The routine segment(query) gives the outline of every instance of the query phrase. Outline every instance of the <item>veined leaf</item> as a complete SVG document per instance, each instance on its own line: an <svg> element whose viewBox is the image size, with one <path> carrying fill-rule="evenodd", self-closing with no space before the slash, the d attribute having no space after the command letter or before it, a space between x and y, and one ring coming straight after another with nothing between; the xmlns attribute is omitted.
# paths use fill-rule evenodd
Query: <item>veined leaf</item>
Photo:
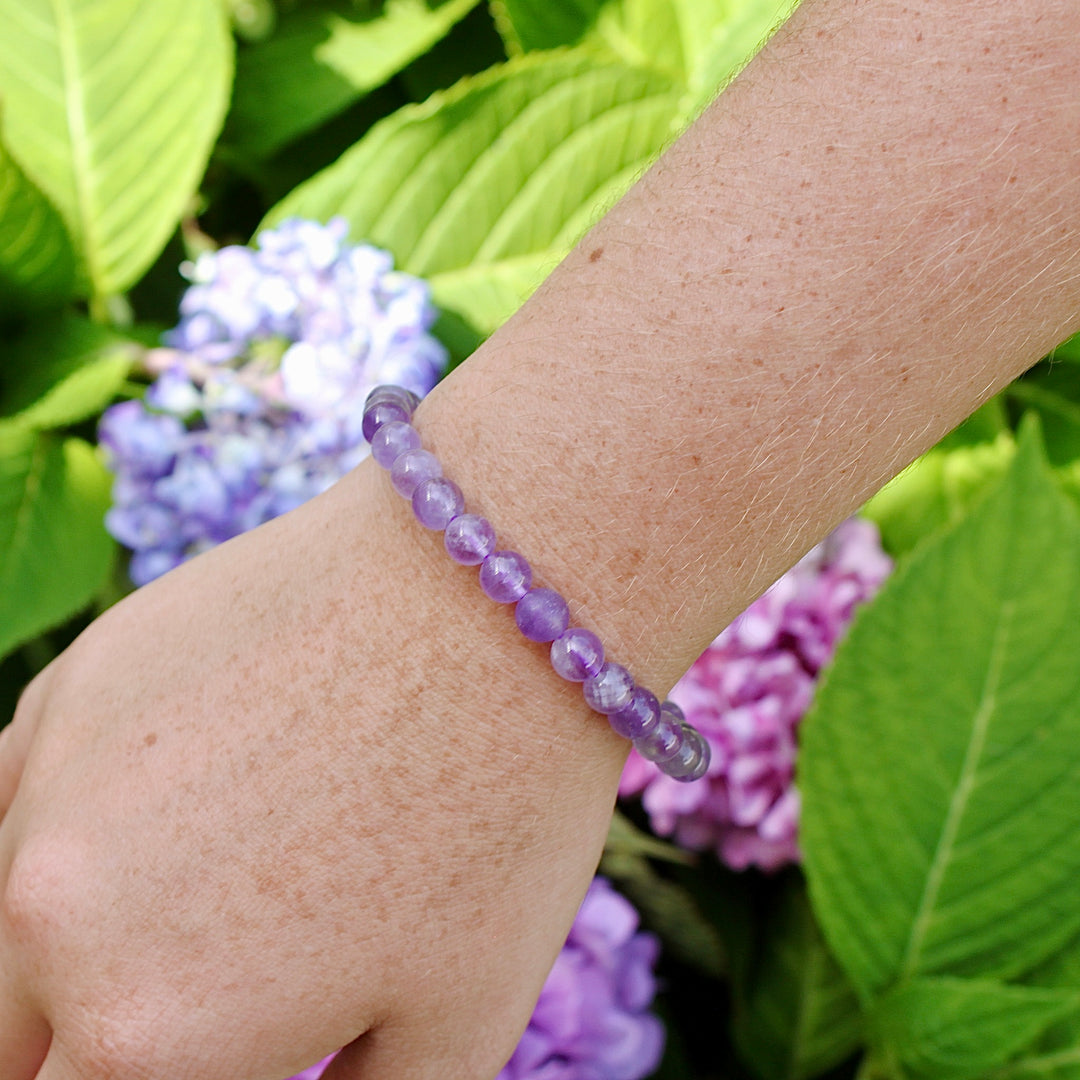
<svg viewBox="0 0 1080 1080"><path fill-rule="evenodd" d="M134 283L163 247L200 179L225 111L231 77L231 39L220 0L0 0L0 92L4 138L13 157L61 213L78 254L85 283L96 296L120 292Z"/></svg>
<svg viewBox="0 0 1080 1080"><path fill-rule="evenodd" d="M895 557L903 555L944 527L959 522L981 495L1004 474L1016 449L1011 434L1001 434L992 442L958 446L952 449L933 448L918 459L891 481L864 506L861 512L877 524L886 550Z"/></svg>
<svg viewBox="0 0 1080 1080"><path fill-rule="evenodd" d="M799 781L804 803L801 840L814 908L834 953L864 999L872 1000L897 983L928 974L1011 980L1039 963L1080 932L1080 619L1080 522L1073 504L1057 487L1043 456L1034 423L1028 423L1006 477L958 526L920 546L857 617L802 727Z"/></svg>
<svg viewBox="0 0 1080 1080"><path fill-rule="evenodd" d="M29 306L44 306L66 300L74 286L75 261L70 242L59 214L40 191L26 176L0 141L0 312L14 312Z"/></svg>
<svg viewBox="0 0 1080 1080"><path fill-rule="evenodd" d="M437 42L477 4L479 0L445 0L432 4L424 0L387 0L379 16L366 21L332 18L329 39L317 48L317 58L338 73L362 93L380 85Z"/></svg>
<svg viewBox="0 0 1080 1080"><path fill-rule="evenodd" d="M37 323L0 354L0 368L3 372L5 392L0 401L0 423L43 429L64 427L95 416L112 400L128 375L141 350L140 346L104 327L69 312L52 321Z"/></svg>
<svg viewBox="0 0 1080 1080"><path fill-rule="evenodd" d="M1080 369L1074 364L1055 360L1051 363L1043 362L1009 385L1003 393L1005 398L1039 414L1049 459L1053 465L1068 465L1080 459ZM1067 342L1061 349L1067 355L1069 346Z"/></svg>
<svg viewBox="0 0 1080 1080"><path fill-rule="evenodd" d="M522 58L462 83L421 106L403 108L377 125L339 161L296 190L269 214L268 224L293 215L323 219L342 214L350 223L352 235L390 249L402 269L429 278L438 303L467 316L481 332L489 332L509 316L601 213L618 197L661 148L677 108L672 83L659 75L578 52Z"/></svg>
<svg viewBox="0 0 1080 1080"><path fill-rule="evenodd" d="M681 118L688 120L699 111L756 52L771 33L791 12L798 0L493 0L492 9L498 28L511 54L581 44L602 47L630 65L648 67L663 72L686 91Z"/></svg>
<svg viewBox="0 0 1080 1080"><path fill-rule="evenodd" d="M817 926L800 879L788 881L778 900L778 906L765 917L761 930L762 947L749 969L749 985L736 988L737 1003L734 1016L734 1036L741 1055L757 1075L767 1080L807 1080L825 1073L853 1055L861 1044L862 1018L859 1003L844 974L830 954Z"/></svg>
<svg viewBox="0 0 1080 1080"><path fill-rule="evenodd" d="M1066 1014L1080 1011L1080 990L1050 990L1003 984L985 980L940 977L915 979L897 986L878 1003L871 1018L877 1058L901 1063L904 1076L929 1080L974 1080L992 1073L1026 1050L1049 1025Z"/></svg>
<svg viewBox="0 0 1080 1080"><path fill-rule="evenodd" d="M108 578L115 547L102 522L109 504L110 478L92 446L76 438L61 440L47 434L10 426L0 427L0 655L78 612L88 604Z"/></svg>
<svg viewBox="0 0 1080 1080"><path fill-rule="evenodd" d="M228 124L228 137L235 149L255 157L266 157L343 110L369 91L383 83L430 48L476 5L479 0L449 0L435 5L421 0L390 0L379 14L363 19L354 4L336 3L301 8L288 14L271 37L239 52L235 93Z"/></svg>

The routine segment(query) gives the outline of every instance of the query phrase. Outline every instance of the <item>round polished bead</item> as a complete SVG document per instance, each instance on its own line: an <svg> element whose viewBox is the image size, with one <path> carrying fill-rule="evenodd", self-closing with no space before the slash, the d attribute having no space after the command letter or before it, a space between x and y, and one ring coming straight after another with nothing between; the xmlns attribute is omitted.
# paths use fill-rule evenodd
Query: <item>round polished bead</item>
<svg viewBox="0 0 1080 1080"><path fill-rule="evenodd" d="M581 682L598 673L604 662L604 649L599 637L591 631L581 628L569 628L552 642L550 658L552 666L556 673L568 681Z"/></svg>
<svg viewBox="0 0 1080 1080"><path fill-rule="evenodd" d="M551 642L560 636L568 627L569 615L567 603L561 595L552 589L544 588L532 588L517 603L515 609L515 619L518 627L524 637L537 642Z"/></svg>
<svg viewBox="0 0 1080 1080"><path fill-rule="evenodd" d="M395 401L402 405L411 415L419 404L419 397L411 391L403 387L390 384L382 384L373 388L366 397L364 406L365 412L373 403L390 400Z"/></svg>
<svg viewBox="0 0 1080 1080"><path fill-rule="evenodd" d="M396 458L391 468L391 481L396 491L404 497L411 499L416 488L422 481L442 476L442 467L433 453L420 448L405 451Z"/></svg>
<svg viewBox="0 0 1080 1080"><path fill-rule="evenodd" d="M444 545L451 558L462 565L479 565L494 549L496 538L494 529L486 519L478 515L463 513L456 517L447 525L444 536Z"/></svg>
<svg viewBox="0 0 1080 1080"><path fill-rule="evenodd" d="M399 401L394 399L382 399L374 402L364 410L361 429L364 439L370 443L375 433L383 424L394 421L407 422L411 419L411 411Z"/></svg>
<svg viewBox="0 0 1080 1080"><path fill-rule="evenodd" d="M464 511L464 497L459 487L452 481L444 477L436 477L419 482L412 497L412 507L417 520L426 528L442 530L458 515Z"/></svg>
<svg viewBox="0 0 1080 1080"><path fill-rule="evenodd" d="M398 456L406 451L419 448L421 444L420 435L408 422L394 420L383 424L376 430L371 440L371 448L372 456L379 465L389 470Z"/></svg>
<svg viewBox="0 0 1080 1080"><path fill-rule="evenodd" d="M662 715L670 722L675 725L688 726L686 717L680 706L672 700L666 699L661 703L660 710Z"/></svg>
<svg viewBox="0 0 1080 1080"><path fill-rule="evenodd" d="M700 779L706 774L711 760L711 749L707 740L692 726L683 727L684 741L683 745L675 755L660 766L667 775L680 782L689 782Z"/></svg>
<svg viewBox="0 0 1080 1080"><path fill-rule="evenodd" d="M668 714L662 709L659 721L650 732L638 739L633 740L633 745L640 755L648 760L661 765L679 753L685 741L684 728L681 724L672 722Z"/></svg>
<svg viewBox="0 0 1080 1080"><path fill-rule="evenodd" d="M516 602L530 589L532 575L530 566L523 556L513 551L496 551L487 556L481 565L479 577L481 587L489 598L500 603Z"/></svg>
<svg viewBox="0 0 1080 1080"><path fill-rule="evenodd" d="M634 739L643 737L651 732L657 725L660 715L660 703L654 694L645 687L636 686L629 702L624 707L609 715L609 723L614 731L625 738Z"/></svg>
<svg viewBox="0 0 1080 1080"><path fill-rule="evenodd" d="M583 690L586 701L593 710L604 714L611 714L625 707L631 700L635 684L629 672L619 664L606 662L601 667L598 673L586 679L583 684Z"/></svg>

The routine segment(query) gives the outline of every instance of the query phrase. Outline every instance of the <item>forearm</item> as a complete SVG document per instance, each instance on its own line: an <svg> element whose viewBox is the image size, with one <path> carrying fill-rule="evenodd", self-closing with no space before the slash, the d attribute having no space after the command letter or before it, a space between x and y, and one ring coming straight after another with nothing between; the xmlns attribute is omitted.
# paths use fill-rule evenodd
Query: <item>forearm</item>
<svg viewBox="0 0 1080 1080"><path fill-rule="evenodd" d="M417 422L471 501L574 602L580 620L601 630L619 657L661 691L673 681L724 622L874 489L1078 325L1080 318L1080 66L1075 51L1080 15L1066 0L962 6L939 0L910 11L898 2L809 1L708 113L596 228L510 323L430 397Z"/></svg>

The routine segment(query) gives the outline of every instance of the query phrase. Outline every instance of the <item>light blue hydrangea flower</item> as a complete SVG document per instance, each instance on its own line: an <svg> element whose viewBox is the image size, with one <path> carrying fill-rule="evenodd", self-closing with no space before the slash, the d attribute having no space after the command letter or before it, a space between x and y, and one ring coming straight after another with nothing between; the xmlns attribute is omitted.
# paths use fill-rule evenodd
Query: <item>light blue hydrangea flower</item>
<svg viewBox="0 0 1080 1080"><path fill-rule="evenodd" d="M99 438L115 476L113 504L105 522L111 533L132 550L131 576L137 584L146 583L193 555L291 509L329 487L369 453L361 433L362 401L378 383L397 383L424 397L446 369L447 351L429 332L436 314L424 281L393 270L391 256L370 246L348 244L346 223L338 218L326 225L294 219L258 235L256 248L232 246L204 255L184 269L191 283L180 304L180 324L165 336L165 347L150 351L146 362L156 377L142 401L123 402L104 413Z"/></svg>

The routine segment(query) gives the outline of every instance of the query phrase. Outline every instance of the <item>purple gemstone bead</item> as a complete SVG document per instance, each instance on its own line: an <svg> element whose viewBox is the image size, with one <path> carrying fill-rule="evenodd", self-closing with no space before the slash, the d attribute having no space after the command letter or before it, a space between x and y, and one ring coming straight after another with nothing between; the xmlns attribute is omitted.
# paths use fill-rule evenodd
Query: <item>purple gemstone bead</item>
<svg viewBox="0 0 1080 1080"><path fill-rule="evenodd" d="M597 635L583 628L572 628L567 630L553 641L551 648L551 664L556 673L568 681L581 682L599 672L604 660L603 646Z"/></svg>
<svg viewBox="0 0 1080 1080"><path fill-rule="evenodd" d="M478 515L463 513L456 517L447 525L444 536L444 545L451 558L462 565L479 565L494 549L496 538L494 529L486 519Z"/></svg>
<svg viewBox="0 0 1080 1080"><path fill-rule="evenodd" d="M362 425L362 434L365 440L370 443L375 433L382 424L394 421L407 422L411 419L411 411L397 400L383 399L375 402L366 408L363 414Z"/></svg>
<svg viewBox="0 0 1080 1080"><path fill-rule="evenodd" d="M684 741L682 748L669 760L663 762L660 767L669 777L682 782L689 782L702 778L707 772L711 758L711 749L707 740L692 726L683 727Z"/></svg>
<svg viewBox="0 0 1080 1080"><path fill-rule="evenodd" d="M436 477L420 482L412 495L412 505L414 514L419 522L427 528L442 530L458 515L464 511L464 497L459 487L452 481L444 477Z"/></svg>
<svg viewBox="0 0 1080 1080"><path fill-rule="evenodd" d="M373 388L366 397L364 407L365 411L372 405L381 401L396 401L411 414L415 411L420 399L415 393L403 387L390 384L383 384Z"/></svg>
<svg viewBox="0 0 1080 1080"><path fill-rule="evenodd" d="M500 603L516 602L528 591L531 584L531 568L523 556L514 551L497 551L487 556L481 566L479 577L481 587L489 598Z"/></svg>
<svg viewBox="0 0 1080 1080"><path fill-rule="evenodd" d="M644 737L656 727L660 716L660 703L654 694L645 687L636 686L628 704L608 717L610 725L616 733L625 738L636 739Z"/></svg>
<svg viewBox="0 0 1080 1080"><path fill-rule="evenodd" d="M551 642L560 636L568 627L569 615L567 603L560 594L553 590L545 588L533 588L517 602L515 609L515 618L518 628L525 637L535 642Z"/></svg>
<svg viewBox="0 0 1080 1080"><path fill-rule="evenodd" d="M688 726L685 714L679 705L670 699L666 699L660 706L661 713L668 721L677 726Z"/></svg>
<svg viewBox="0 0 1080 1080"><path fill-rule="evenodd" d="M684 726L673 721L667 711L662 709L659 721L651 731L642 737L633 741L634 748L647 760L660 764L674 757L680 752L685 741Z"/></svg>
<svg viewBox="0 0 1080 1080"><path fill-rule="evenodd" d="M442 468L435 455L426 450L418 448L406 451L398 456L391 467L391 481L396 491L404 497L411 499L416 488L422 481L442 476Z"/></svg>
<svg viewBox="0 0 1080 1080"><path fill-rule="evenodd" d="M625 707L631 700L635 684L629 672L623 666L610 662L605 662L597 674L586 679L583 684L583 691L586 701L591 708L600 713L609 714L616 712Z"/></svg>
<svg viewBox="0 0 1080 1080"><path fill-rule="evenodd" d="M419 448L421 444L419 433L408 423L401 421L391 421L381 425L374 434L371 440L371 453L376 462L385 469L390 469L398 456L406 451Z"/></svg>

